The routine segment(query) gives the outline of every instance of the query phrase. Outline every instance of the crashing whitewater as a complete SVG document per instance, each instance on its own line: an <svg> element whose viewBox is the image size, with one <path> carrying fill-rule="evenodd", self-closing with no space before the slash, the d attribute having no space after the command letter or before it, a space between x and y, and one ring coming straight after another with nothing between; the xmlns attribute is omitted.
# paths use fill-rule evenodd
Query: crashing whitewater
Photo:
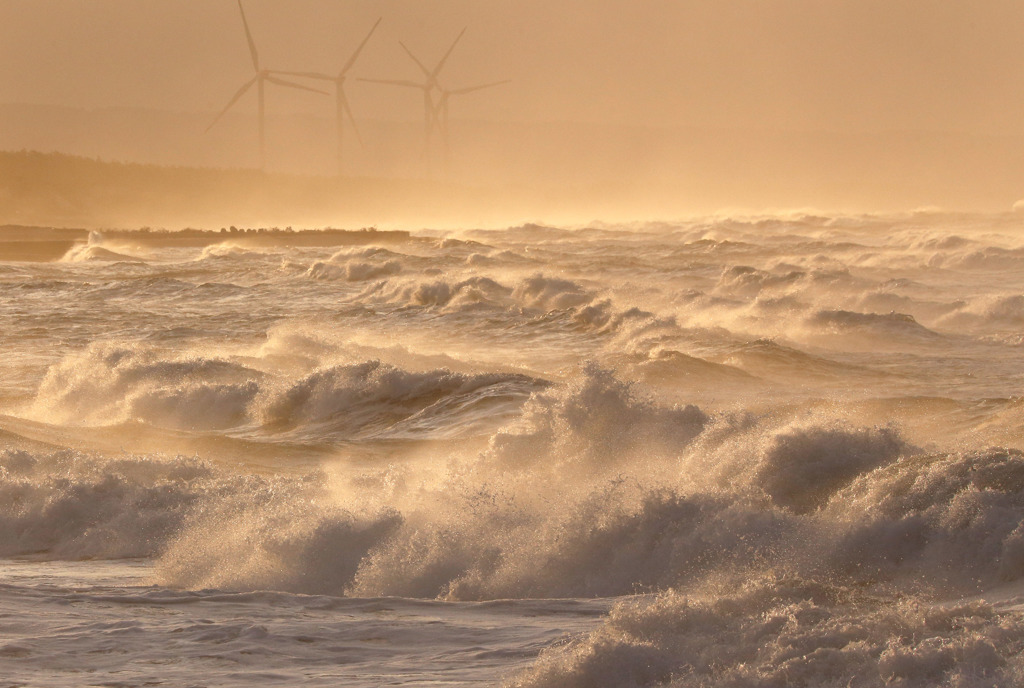
<svg viewBox="0 0 1024 688"><path fill-rule="evenodd" d="M525 686L1015 686L1024 680L1024 455L1021 451L1024 254L1020 216L919 213L900 216L796 216L560 229L530 225L498 231L415 232L402 241L332 248L234 240L187 248L95 235L55 263L0 262L7 355L0 398L0 556L17 575L1 586L14 631L0 634L0 667L16 680L80 686L82 679L230 685L370 685L424 681ZM38 673L59 637L84 659L74 666ZM434 625L396 620L381 628L376 605ZM124 670L91 658L115 651L131 658ZM401 645L441 648L411 660ZM158 609L180 626L148 625ZM303 652L273 654L290 641ZM70 623L69 603L86 610ZM173 640L173 657L154 649Z"/></svg>

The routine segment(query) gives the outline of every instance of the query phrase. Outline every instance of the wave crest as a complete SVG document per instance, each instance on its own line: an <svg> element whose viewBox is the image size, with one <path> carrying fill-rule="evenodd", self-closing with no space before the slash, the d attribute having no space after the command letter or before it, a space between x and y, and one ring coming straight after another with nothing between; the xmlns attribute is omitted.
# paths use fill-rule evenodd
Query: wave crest
<svg viewBox="0 0 1024 688"><path fill-rule="evenodd" d="M411 372L375 360L359 364L341 365L320 369L285 387L267 394L257 402L254 414L263 426L276 432L299 428L351 438L373 436L387 432L393 436L396 431L413 432L416 426L438 432L466 432L471 425L463 417L463 423L443 423L453 414L466 413L474 406L482 406L498 418L544 382L519 375L497 374L468 375L444 370Z"/></svg>
<svg viewBox="0 0 1024 688"><path fill-rule="evenodd" d="M225 360L201 357L163 358L156 352L137 347L108 342L95 343L51 366L39 387L33 407L33 414L43 419L72 424L111 425L137 419L178 428L229 428L245 416L246 408L258 391L257 380L262 376L257 371Z"/></svg>
<svg viewBox="0 0 1024 688"><path fill-rule="evenodd" d="M1024 668L1017 640L1024 631L1024 623L1018 615L1000 614L983 603L965 603L933 608L913 600L883 602L847 587L817 584L798 579L762 577L738 592L727 592L713 600L672 591L651 599L622 602L614 608L604 626L580 641L545 652L532 668L509 683L520 688L569 687L600 685L661 686L829 685L902 686L950 685L1008 687L1016 684Z"/></svg>

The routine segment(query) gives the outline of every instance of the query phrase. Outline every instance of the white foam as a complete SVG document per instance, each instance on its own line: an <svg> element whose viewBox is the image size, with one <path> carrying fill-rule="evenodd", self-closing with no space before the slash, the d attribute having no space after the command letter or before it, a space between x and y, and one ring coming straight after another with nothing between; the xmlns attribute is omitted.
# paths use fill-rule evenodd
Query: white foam
<svg viewBox="0 0 1024 688"><path fill-rule="evenodd" d="M679 591L619 604L603 628L581 640L546 652L533 668L508 684L517 687L614 685L619 686L738 686L743 685L862 686L1015 686L1024 675L1024 661L1019 651L1019 639L1024 630L1024 620L1016 614L1000 614L980 602L934 608L910 599L884 601L851 588L768 576L756 580L735 591L719 591L715 597L689 596Z"/></svg>

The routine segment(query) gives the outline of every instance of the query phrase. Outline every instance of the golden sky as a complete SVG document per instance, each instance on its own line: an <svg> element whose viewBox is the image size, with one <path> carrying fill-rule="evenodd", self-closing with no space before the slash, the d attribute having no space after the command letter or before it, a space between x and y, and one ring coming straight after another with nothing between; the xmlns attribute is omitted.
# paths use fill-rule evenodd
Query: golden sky
<svg viewBox="0 0 1024 688"><path fill-rule="evenodd" d="M434 179L481 185L529 198L532 213L549 195L581 217L644 217L729 208L817 207L866 210L943 206L953 208L1007 208L1024 196L1024 0L244 0L244 8L265 69L335 73L381 17L345 88L363 142L358 146L350 123L338 149L334 97L267 85L264 147L260 145L255 92L248 92L212 130L209 122L254 72L236 0L0 0L0 151L36 150L121 161L192 167L242 168L301 174ZM425 135L423 93L357 79L420 80L422 75L399 42L432 67L465 27L466 31L439 77L448 90L509 79L502 86L452 99L449 143Z"/></svg>
<svg viewBox="0 0 1024 688"><path fill-rule="evenodd" d="M419 75L397 43L403 41L426 62L436 61L463 26L469 28L442 76L451 88L507 78L512 84L459 102L460 116L506 121L579 120L660 125L870 131L897 129L1013 133L1024 132L1024 3L1017 0L508 0L247 0L245 7L266 67L298 70L336 70L379 15L383 21L352 76L406 80ZM0 0L0 102L59 104L81 107L132 106L183 111L216 111L252 71L237 8L232 0ZM360 117L414 119L420 115L412 94L370 84L352 83L349 98ZM267 107L280 111L330 110L317 96L292 93L272 95Z"/></svg>

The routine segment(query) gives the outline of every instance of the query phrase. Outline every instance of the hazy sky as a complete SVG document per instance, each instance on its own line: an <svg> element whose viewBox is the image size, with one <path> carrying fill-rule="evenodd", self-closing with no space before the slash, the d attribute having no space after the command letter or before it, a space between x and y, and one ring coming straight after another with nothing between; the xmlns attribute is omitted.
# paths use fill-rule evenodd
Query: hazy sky
<svg viewBox="0 0 1024 688"><path fill-rule="evenodd" d="M400 39L427 62L436 61L460 29L470 27L442 76L451 88L505 78L512 84L453 103L453 115L502 120L591 120L667 125L846 130L913 129L1024 133L1024 2L1014 0L358 0L246 0L246 9L266 66L273 68L335 71L378 15L385 19L352 75L411 80L418 72L398 46ZM234 0L0 0L0 102L26 102L90 107L129 106L215 112L252 71ZM420 115L416 93L356 82L349 91L353 106L362 117L413 119ZM316 96L275 92L267 99L270 110L330 113L330 103Z"/></svg>

